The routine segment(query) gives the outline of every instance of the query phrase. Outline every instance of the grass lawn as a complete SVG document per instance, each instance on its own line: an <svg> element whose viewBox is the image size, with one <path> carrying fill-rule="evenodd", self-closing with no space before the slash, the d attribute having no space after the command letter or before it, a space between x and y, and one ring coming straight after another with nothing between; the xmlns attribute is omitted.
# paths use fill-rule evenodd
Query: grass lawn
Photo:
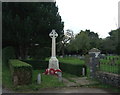
<svg viewBox="0 0 120 95"><path fill-rule="evenodd" d="M11 77L10 71L7 67L3 66L2 79L3 79L2 82L3 80L2 84L3 82L3 87L9 88L9 89L17 91L30 91L39 90L41 88L48 88L61 87L66 86L61 82L59 82L57 77L53 76L46 75L42 74L45 70L33 70L33 77L32 84L28 85L26 85L18 86L14 87L12 82ZM41 73L42 80L41 84L37 84L37 77L38 73Z"/></svg>
<svg viewBox="0 0 120 95"><path fill-rule="evenodd" d="M83 64L84 65L85 64L84 60L78 59L79 58L69 57L65 57L63 58L57 57L59 61L60 62L72 64ZM44 60L49 61L50 58L47 58Z"/></svg>
<svg viewBox="0 0 120 95"><path fill-rule="evenodd" d="M71 57L67 57L61 58L59 57L58 59L60 62L73 64L85 64L84 60L79 60L81 59Z"/></svg>
<svg viewBox="0 0 120 95"><path fill-rule="evenodd" d="M28 85L18 86L13 89L21 92L22 91L32 91L30 90L35 91L36 91L42 88L49 88L60 87L64 87L65 85L61 82L59 82L57 77L53 76L47 75L42 74L44 71L45 70L34 70L33 73L33 80L32 84ZM37 80L36 82L38 73L42 73L41 74L42 80L41 84L37 84Z"/></svg>

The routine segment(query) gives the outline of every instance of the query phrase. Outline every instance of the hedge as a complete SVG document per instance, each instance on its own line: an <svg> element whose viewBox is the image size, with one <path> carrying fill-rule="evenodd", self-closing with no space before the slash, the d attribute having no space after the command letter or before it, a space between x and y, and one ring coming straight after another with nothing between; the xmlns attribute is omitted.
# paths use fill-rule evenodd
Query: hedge
<svg viewBox="0 0 120 95"><path fill-rule="evenodd" d="M15 56L15 52L14 48L9 46L10 47L3 48L2 53L2 65L9 67L8 60L9 62L9 59L17 58Z"/></svg>
<svg viewBox="0 0 120 95"><path fill-rule="evenodd" d="M85 75L86 73L86 67L87 69L86 65L80 64L72 64L59 62L60 69L64 72L79 76L83 75L82 74L82 69L84 66L85 70ZM25 62L26 62L31 65L32 65L33 69L47 69L48 67L49 61L45 61L33 60L21 60Z"/></svg>
<svg viewBox="0 0 120 95"><path fill-rule="evenodd" d="M48 63L50 62L46 61L34 60L20 60L23 61L29 64L34 68L32 69L44 69L48 68Z"/></svg>
<svg viewBox="0 0 120 95"><path fill-rule="evenodd" d="M86 65L80 64L74 64L64 63L60 63L60 69L64 72L72 74L78 76L82 76L82 68L85 68L85 76L86 74L86 69L87 71L86 67L87 69Z"/></svg>
<svg viewBox="0 0 120 95"><path fill-rule="evenodd" d="M11 75L12 73L12 78L14 85L19 85L30 84L32 81L32 66L24 62L20 61L16 59L12 59L10 60L9 60Z"/></svg>

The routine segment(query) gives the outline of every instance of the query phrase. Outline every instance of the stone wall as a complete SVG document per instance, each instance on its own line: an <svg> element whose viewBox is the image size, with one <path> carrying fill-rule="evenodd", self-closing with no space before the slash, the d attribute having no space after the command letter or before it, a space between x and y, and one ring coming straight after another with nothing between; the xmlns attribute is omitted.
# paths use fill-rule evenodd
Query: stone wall
<svg viewBox="0 0 120 95"><path fill-rule="evenodd" d="M116 74L110 73L99 71L97 72L96 73L96 78L101 82L105 84L108 84L113 86L120 87L120 75Z"/></svg>

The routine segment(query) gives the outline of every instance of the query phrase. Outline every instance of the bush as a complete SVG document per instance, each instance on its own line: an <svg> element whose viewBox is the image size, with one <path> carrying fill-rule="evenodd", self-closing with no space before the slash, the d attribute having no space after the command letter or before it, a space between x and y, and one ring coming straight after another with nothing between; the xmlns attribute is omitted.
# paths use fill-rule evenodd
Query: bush
<svg viewBox="0 0 120 95"><path fill-rule="evenodd" d="M3 49L2 52L2 64L8 66L9 66L8 62L10 58L11 59L15 58L15 52L13 47L7 47Z"/></svg>
<svg viewBox="0 0 120 95"><path fill-rule="evenodd" d="M80 64L71 64L67 63L59 62L60 69L64 72L69 73L74 75L81 76L82 74L82 69L84 66L85 70L85 74L86 72L86 67L87 69L86 65ZM47 69L48 67L49 61L43 61L35 60L37 61L33 60L21 60L28 63L31 65L32 65L33 69Z"/></svg>
<svg viewBox="0 0 120 95"><path fill-rule="evenodd" d="M32 82L32 66L24 62L17 60L13 59L15 60L9 60L10 68L12 76L12 78L14 85L18 85L29 84Z"/></svg>
<svg viewBox="0 0 120 95"><path fill-rule="evenodd" d="M49 62L47 61L34 60L20 60L23 61L31 65L33 68L33 69L37 70L36 69L38 70L39 69L47 69L48 67Z"/></svg>
<svg viewBox="0 0 120 95"><path fill-rule="evenodd" d="M85 76L86 74L86 67L87 69L86 65L80 64L74 64L64 63L60 63L60 69L64 72L72 74L78 76L82 76L82 68L85 68Z"/></svg>
<svg viewBox="0 0 120 95"><path fill-rule="evenodd" d="M30 56L35 59L40 60L38 59L44 60L45 58L50 56L50 51L52 50L48 47L42 47L44 48L38 47L34 47L36 48L32 48L30 51Z"/></svg>

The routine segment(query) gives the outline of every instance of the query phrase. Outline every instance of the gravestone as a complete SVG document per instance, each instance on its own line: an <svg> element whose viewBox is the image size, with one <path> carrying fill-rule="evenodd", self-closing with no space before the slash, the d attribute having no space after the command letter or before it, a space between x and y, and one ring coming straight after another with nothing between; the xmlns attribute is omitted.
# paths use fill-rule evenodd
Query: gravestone
<svg viewBox="0 0 120 95"><path fill-rule="evenodd" d="M37 83L40 84L41 84L41 74L39 73L37 77Z"/></svg>
<svg viewBox="0 0 120 95"><path fill-rule="evenodd" d="M59 62L57 58L56 57L56 39L58 36L58 34L54 31L56 30L52 30L52 31L49 35L52 39L52 47L51 54L52 52L51 57L49 60L49 64L48 69L47 68L45 74L57 75L58 77L58 72L62 72L59 68Z"/></svg>

